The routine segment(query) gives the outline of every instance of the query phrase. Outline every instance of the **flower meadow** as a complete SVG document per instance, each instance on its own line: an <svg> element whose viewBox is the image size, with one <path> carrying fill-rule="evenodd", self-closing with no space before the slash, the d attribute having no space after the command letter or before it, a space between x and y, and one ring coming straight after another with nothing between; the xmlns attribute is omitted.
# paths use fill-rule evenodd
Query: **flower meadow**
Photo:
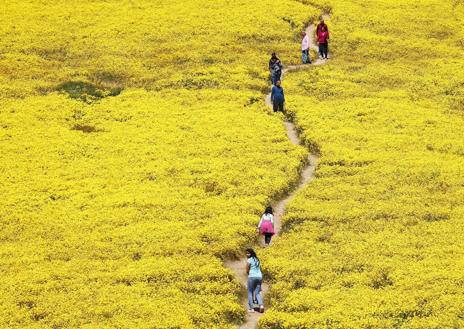
<svg viewBox="0 0 464 329"><path fill-rule="evenodd" d="M292 48L296 27L288 22L301 22L312 13L304 4L287 1L276 7L269 1L260 6L243 1L234 5L227 1L204 2L200 1L34 1L2 1L0 37L0 146L0 219L0 266L2 277L0 288L0 328L232 328L245 317L240 299L241 287L231 272L223 266L223 259L239 255L255 236L255 220L265 205L287 191L298 178L298 171L307 155L307 150L292 145L288 140L280 117L271 116L260 99L267 84L266 63L269 46ZM267 42L267 35L273 36L273 42Z"/></svg>
<svg viewBox="0 0 464 329"><path fill-rule="evenodd" d="M315 180L298 194L288 208L283 223L285 232L262 260L273 283L271 290L272 308L261 320L259 328L464 328L464 243L462 239L464 235L464 136L463 99L464 65L462 36L463 4L429 1L364 1L361 7L354 1L332 1L332 46L334 57L328 65L312 70L293 73L285 81L287 95L291 95L288 107L297 124L308 147L320 155Z"/></svg>
<svg viewBox="0 0 464 329"><path fill-rule="evenodd" d="M0 193L0 272L0 328L233 328L244 320L240 284L223 265L223 259L241 256L244 248L254 243L257 218L265 205L285 194L294 186L309 150L320 154L316 180L302 190L288 206L282 235L270 249L259 251L271 289L267 297L270 307L259 323L258 328L459 328L464 326L464 284L463 201L464 137L463 5L461 1L328 0L238 1L158 0L71 1L7 0L2 2L0 36ZM272 115L262 101L268 88L267 63L270 51L278 51L284 63L299 63L299 33L307 22L329 11L333 58L328 65L292 73L285 77L287 107L308 147L295 147L288 141L280 115Z"/></svg>

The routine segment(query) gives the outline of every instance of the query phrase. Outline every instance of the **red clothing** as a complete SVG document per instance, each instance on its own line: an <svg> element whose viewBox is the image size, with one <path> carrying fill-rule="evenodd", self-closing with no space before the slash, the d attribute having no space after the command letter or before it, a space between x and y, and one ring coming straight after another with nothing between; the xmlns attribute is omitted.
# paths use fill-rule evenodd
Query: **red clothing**
<svg viewBox="0 0 464 329"><path fill-rule="evenodd" d="M319 23L317 26L316 31L317 36L322 30L323 27L325 27L326 31L329 32L329 30L327 24L323 23Z"/></svg>
<svg viewBox="0 0 464 329"><path fill-rule="evenodd" d="M328 31L320 31L317 35L317 39L318 43L323 44L324 44L328 43L329 35Z"/></svg>

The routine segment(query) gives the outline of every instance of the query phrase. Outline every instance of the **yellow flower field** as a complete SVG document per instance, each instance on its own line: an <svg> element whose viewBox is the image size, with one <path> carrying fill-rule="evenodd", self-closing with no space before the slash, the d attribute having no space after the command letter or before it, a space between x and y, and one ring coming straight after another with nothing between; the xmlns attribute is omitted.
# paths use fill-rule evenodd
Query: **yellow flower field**
<svg viewBox="0 0 464 329"><path fill-rule="evenodd" d="M462 3L454 7L452 2L426 1L380 1L365 1L361 7L354 1L331 1L334 58L327 66L291 74L286 81L289 107L309 146L321 154L316 180L299 193L289 208L283 224L286 232L267 254L263 261L272 280L272 310L261 319L260 328L464 328L464 206L464 133L463 102L464 98L463 15Z"/></svg>
<svg viewBox="0 0 464 329"><path fill-rule="evenodd" d="M303 21L317 12L303 4L287 1L275 7L270 0L260 4L192 1L8 1L2 1L0 37L0 146L0 189L1 195L0 266L2 275L0 313L0 328L231 328L243 319L239 284L222 263L223 259L240 253L254 238L256 218L270 200L285 192L295 181L308 151L290 145L280 118L271 116L261 101L262 92L267 86L267 60L271 49L293 51L293 35Z"/></svg>
<svg viewBox="0 0 464 329"><path fill-rule="evenodd" d="M285 231L271 249L259 251L271 286L269 307L258 328L464 328L464 225L464 193L463 72L464 4L457 0L368 0L364 1L318 0L248 1L150 0L76 1L6 0L2 2L0 36L0 256L0 328L150 328L154 329L233 328L245 318L239 284L222 260L239 255L254 241L257 219L264 206L290 190L309 151L289 144L282 122L283 116L271 114L262 101L268 88L267 63L270 51L277 51L285 64L299 62L299 33L309 20L329 10L333 57L326 66L288 74L284 83L289 109L309 149L321 154L316 179L291 201L284 222Z"/></svg>

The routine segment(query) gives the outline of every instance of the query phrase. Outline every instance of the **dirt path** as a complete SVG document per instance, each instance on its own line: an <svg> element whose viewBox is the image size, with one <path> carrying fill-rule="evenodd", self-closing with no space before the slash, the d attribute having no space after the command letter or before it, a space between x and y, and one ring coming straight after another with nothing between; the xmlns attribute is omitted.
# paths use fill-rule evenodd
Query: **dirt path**
<svg viewBox="0 0 464 329"><path fill-rule="evenodd" d="M273 205L274 211L274 222L276 234L273 239L274 240L279 236L282 225L281 220L285 212L287 204L291 201L298 191L316 177L314 175L318 159L317 155L309 154L307 163L300 174L300 180L296 187L287 195ZM246 258L244 257L238 260L232 260L225 262L225 266L234 272L241 283L246 287L247 280L246 267ZM288 137L292 144L297 145L302 145L294 124L286 120L284 123ZM255 329L262 314L257 312L255 313L248 313L246 320L238 329ZM314 65L322 65L326 63L326 60L316 59L312 65L294 65L286 67L283 71L282 78L288 72L296 70L309 68ZM314 39L315 28L314 24L310 24L306 31L310 38L311 49L317 48ZM265 99L266 105L272 108L271 96L269 93ZM268 283L263 282L263 294L265 295L269 289ZM247 300L242 301L248 310Z"/></svg>

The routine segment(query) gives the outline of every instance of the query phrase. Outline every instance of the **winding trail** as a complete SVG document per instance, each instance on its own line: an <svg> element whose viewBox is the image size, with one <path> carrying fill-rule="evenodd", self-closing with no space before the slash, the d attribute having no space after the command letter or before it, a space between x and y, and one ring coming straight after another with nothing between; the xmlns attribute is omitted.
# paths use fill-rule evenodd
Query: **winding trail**
<svg viewBox="0 0 464 329"><path fill-rule="evenodd" d="M282 224L281 220L285 212L287 204L292 200L296 193L314 179L318 156L313 154L309 154L305 167L301 170L299 182L290 193L279 200L273 205L274 211L274 223L276 234L273 240L277 239L281 230ZM236 260L230 260L225 262L225 266L234 272L242 285L246 287L247 280L246 267L246 257ZM295 145L303 145L298 135L295 125L292 122L286 121L284 123L288 137L291 143ZM247 314L246 321L237 328L241 329L256 329L259 319L263 314L256 312ZM286 73L297 70L309 68L315 65L322 65L326 63L326 60L316 59L312 65L292 65L285 68L282 73L282 78ZM310 38L311 49L319 49L314 41L315 27L311 22L306 31ZM265 104L272 109L271 96L269 93L265 99ZM263 282L262 291L264 295L269 291L269 285L265 282ZM243 302L244 306L248 309L246 297Z"/></svg>

